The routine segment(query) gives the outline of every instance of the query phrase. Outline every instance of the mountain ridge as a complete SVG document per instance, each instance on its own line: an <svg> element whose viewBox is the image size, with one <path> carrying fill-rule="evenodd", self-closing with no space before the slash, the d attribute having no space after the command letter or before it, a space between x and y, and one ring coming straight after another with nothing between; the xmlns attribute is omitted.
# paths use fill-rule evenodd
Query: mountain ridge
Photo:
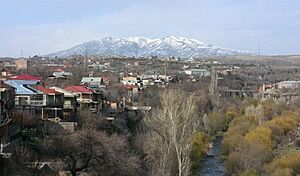
<svg viewBox="0 0 300 176"><path fill-rule="evenodd" d="M177 36L168 36L158 39L151 39L144 37L135 37L121 38L105 37L83 43L62 51L52 53L46 56L51 57L68 57L74 55L85 55L86 51L90 55L106 55L117 56L140 57L146 57L153 56L164 57L168 57L193 58L209 56L217 56L240 55L253 55L253 52L237 50L219 47L208 43L199 41L200 40L186 38Z"/></svg>

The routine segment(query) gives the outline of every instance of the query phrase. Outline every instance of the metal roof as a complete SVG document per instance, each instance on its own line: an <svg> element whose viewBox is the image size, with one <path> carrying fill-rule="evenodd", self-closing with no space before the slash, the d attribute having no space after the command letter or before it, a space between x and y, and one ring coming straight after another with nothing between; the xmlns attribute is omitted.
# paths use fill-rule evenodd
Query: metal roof
<svg viewBox="0 0 300 176"><path fill-rule="evenodd" d="M65 97L74 97L77 95L75 94L70 91L68 91L58 87L51 87L49 88L53 89L58 92L63 93Z"/></svg>
<svg viewBox="0 0 300 176"><path fill-rule="evenodd" d="M101 77L83 77L81 81L81 83L101 83L102 79Z"/></svg>
<svg viewBox="0 0 300 176"><path fill-rule="evenodd" d="M72 76L72 73L68 72L53 72L53 76L58 77L63 77Z"/></svg>
<svg viewBox="0 0 300 176"><path fill-rule="evenodd" d="M35 85L39 82L38 81L22 80L9 80L5 81L5 83L15 88L16 90L16 94L25 94L29 95L36 94L40 94L39 90L38 92L37 90L36 92L25 87L24 85Z"/></svg>
<svg viewBox="0 0 300 176"><path fill-rule="evenodd" d="M9 80L5 81L6 84L13 83L11 84L24 85L36 85L40 82L37 80Z"/></svg>

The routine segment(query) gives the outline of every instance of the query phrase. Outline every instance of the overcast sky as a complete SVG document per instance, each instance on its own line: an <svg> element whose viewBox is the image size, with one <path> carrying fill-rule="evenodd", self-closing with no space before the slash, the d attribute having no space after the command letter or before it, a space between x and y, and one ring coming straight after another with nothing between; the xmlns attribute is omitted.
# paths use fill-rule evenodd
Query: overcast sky
<svg viewBox="0 0 300 176"><path fill-rule="evenodd" d="M0 0L0 56L8 56L19 57L22 49L25 56L40 55L62 50L87 41L107 36L118 37L141 36L152 38L160 38L169 35L174 35L192 38L223 47L244 50L257 51L260 42L262 54L300 54L300 0Z"/></svg>

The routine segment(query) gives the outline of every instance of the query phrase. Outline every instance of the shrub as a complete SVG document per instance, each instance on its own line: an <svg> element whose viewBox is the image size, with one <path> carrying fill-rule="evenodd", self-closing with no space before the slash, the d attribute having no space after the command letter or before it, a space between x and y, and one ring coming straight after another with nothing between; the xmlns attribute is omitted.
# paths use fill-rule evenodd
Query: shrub
<svg viewBox="0 0 300 176"><path fill-rule="evenodd" d="M267 165L266 170L267 175L279 175L279 171L280 173L280 174L289 176L290 175L296 175L300 174L300 151L292 151L294 152L290 152L281 157L274 160L270 163Z"/></svg>
<svg viewBox="0 0 300 176"><path fill-rule="evenodd" d="M258 143L262 144L271 149L273 148L272 134L272 130L270 128L259 126L260 127L256 127L256 128L245 135L245 140L248 142Z"/></svg>
<svg viewBox="0 0 300 176"><path fill-rule="evenodd" d="M238 147L237 147L235 151L230 153L225 163L225 166L230 174L237 174L242 175L241 173L247 174L247 171L254 171L255 173L259 173L263 171L263 167L265 163L269 162L272 156L272 150L265 146L261 144L257 143L252 143L244 142Z"/></svg>
<svg viewBox="0 0 300 176"><path fill-rule="evenodd" d="M246 171L241 173L240 175L243 176L259 176L256 172L251 170L252 171Z"/></svg>
<svg viewBox="0 0 300 176"><path fill-rule="evenodd" d="M196 174L200 166L199 164L205 154L208 150L208 141L207 137L204 133L200 132L196 132L193 137L192 140L193 145L192 148L190 158L191 156L192 166L192 174Z"/></svg>
<svg viewBox="0 0 300 176"><path fill-rule="evenodd" d="M288 115L286 116L280 116L276 118L275 118L272 120L270 122L271 125L276 127L277 128L281 129L285 134L297 127L297 121L294 116Z"/></svg>

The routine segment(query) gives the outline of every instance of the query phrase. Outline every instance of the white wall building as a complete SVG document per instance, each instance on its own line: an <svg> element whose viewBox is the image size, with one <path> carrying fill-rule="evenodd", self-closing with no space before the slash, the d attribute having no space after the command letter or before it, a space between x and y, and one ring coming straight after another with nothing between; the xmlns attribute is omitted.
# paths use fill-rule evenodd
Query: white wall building
<svg viewBox="0 0 300 176"><path fill-rule="evenodd" d="M211 75L210 74L210 72L208 70L204 69L189 69L184 71L187 75L196 76L201 76L202 77Z"/></svg>
<svg viewBox="0 0 300 176"><path fill-rule="evenodd" d="M283 81L278 83L278 88L281 89L285 88L288 89L293 89L300 88L300 81Z"/></svg>

